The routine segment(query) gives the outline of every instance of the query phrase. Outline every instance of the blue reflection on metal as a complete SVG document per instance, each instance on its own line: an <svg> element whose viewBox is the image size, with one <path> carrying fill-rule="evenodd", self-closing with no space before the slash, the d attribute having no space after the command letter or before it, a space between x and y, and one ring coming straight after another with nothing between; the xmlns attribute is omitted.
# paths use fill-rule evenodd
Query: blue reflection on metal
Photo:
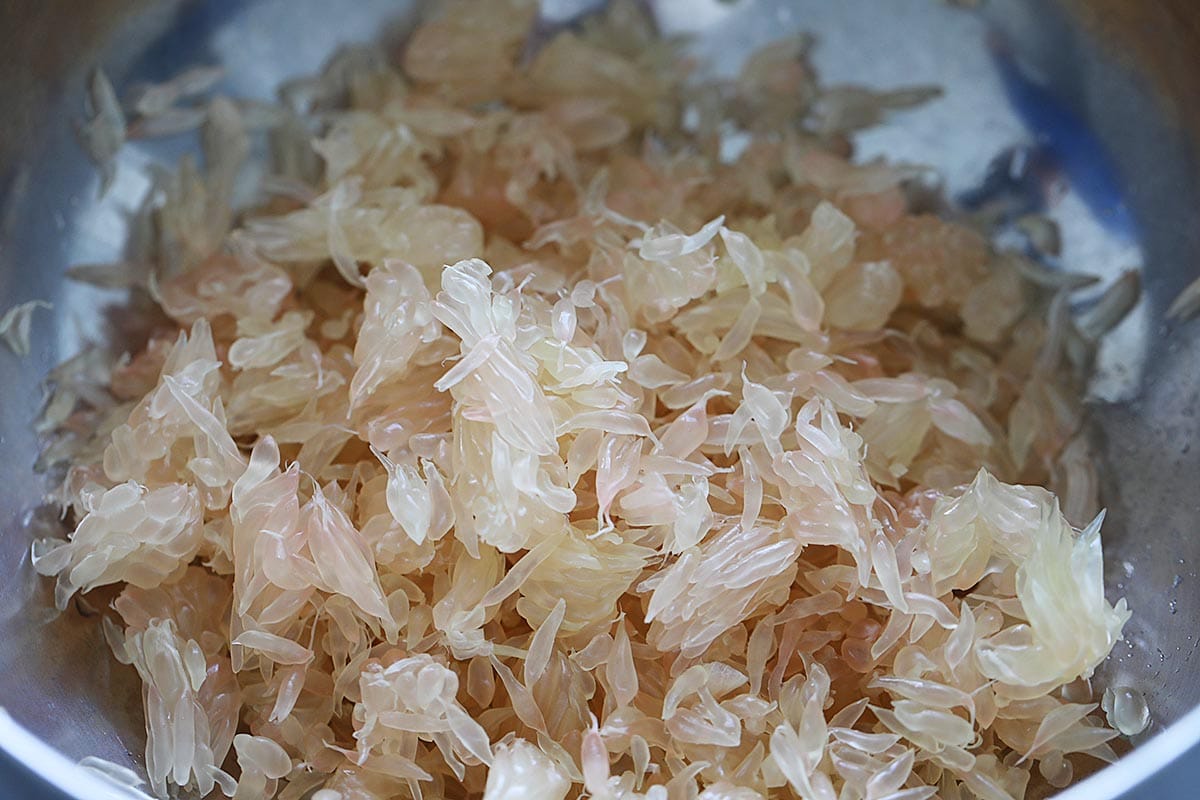
<svg viewBox="0 0 1200 800"><path fill-rule="evenodd" d="M1010 219L1025 213L1046 211L1065 190L1074 191L1103 227L1126 242L1137 239L1135 222L1123 199L1123 190L1111 157L1096 135L1062 97L1024 72L1001 35L994 32L988 39L989 50L1010 104L1031 134L1032 142L1005 150L993 160L985 177L978 187L958 198L967 208L1000 207L1004 216Z"/></svg>

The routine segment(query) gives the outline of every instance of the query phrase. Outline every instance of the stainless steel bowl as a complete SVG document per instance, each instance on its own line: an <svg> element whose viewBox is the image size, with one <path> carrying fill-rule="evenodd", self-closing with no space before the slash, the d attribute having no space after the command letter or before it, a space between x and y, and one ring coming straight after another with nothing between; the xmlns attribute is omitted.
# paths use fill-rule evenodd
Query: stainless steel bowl
<svg viewBox="0 0 1200 800"><path fill-rule="evenodd" d="M1200 770L1200 573L1200 324L1169 324L1162 313L1176 293L1200 272L1200 7L1187 0L980 0L979 4L933 0L662 0L652 5L666 32L692 34L694 48L716 70L729 71L756 46L790 31L811 29L821 40L816 59L825 81L887 86L939 82L945 98L860 137L860 155L885 154L938 167L952 196L978 200L982 191L1038 191L1038 186L1004 185L1004 163L1031 157L1066 188L1049 210L1065 232L1064 266L1113 277L1122 268L1144 266L1144 300L1104 347L1093 391L1092 425L1107 464L1104 497L1109 513L1105 542L1110 593L1127 596L1135 616L1099 678L1144 690L1154 721L1125 758L1059 796L1073 800L1196 796ZM58 616L28 562L30 529L50 522L33 513L42 489L32 467L37 448L31 424L41 402L40 382L50 367L77 352L82 342L122 327L121 296L65 282L63 272L73 262L110 260L119 255L126 230L125 215L145 190L148 164L177 157L177 144L133 146L122 155L116 184L101 201L97 176L74 141L70 122L80 114L86 70L101 63L119 87L164 78L194 63L226 65L226 92L266 98L283 79L315 70L340 42L369 39L413 14L412 4L393 0L88 0L3 0L0 11L0 307L36 298L53 301L54 311L35 317L33 354L24 360L0 351L0 703L11 715L0 714L0 796L102 798L110 791L70 764L89 754L139 768L144 742L137 677L111 661L98 630L75 609ZM544 21L552 28L596 4L587 0L545 0Z"/></svg>

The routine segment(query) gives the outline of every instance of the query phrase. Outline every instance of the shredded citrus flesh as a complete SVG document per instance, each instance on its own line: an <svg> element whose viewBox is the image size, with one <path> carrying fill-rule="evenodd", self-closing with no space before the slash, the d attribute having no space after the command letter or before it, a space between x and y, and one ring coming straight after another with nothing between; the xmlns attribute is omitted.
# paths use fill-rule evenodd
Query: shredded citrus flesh
<svg viewBox="0 0 1200 800"><path fill-rule="evenodd" d="M69 464L58 496L74 528L68 539L35 544L35 568L57 578L57 603L111 584L116 595L102 620L114 654L143 678L150 787L164 798L178 786L248 798L431 798L653 800L1021 798L1034 782L1060 786L1114 753L1087 679L1117 641L1128 611L1104 599L1094 471L1080 429L1081 365L1093 343L1034 264L995 251L976 229L912 207L908 189L924 169L848 160L849 128L932 94L819 89L800 39L758 52L735 81L701 80L630 2L525 52L535 6L529 2L449 2L414 32L398 65L374 47L343 50L320 76L284 87L280 105L261 108L218 97L202 108L205 162L160 175L141 215L156 232L135 262L154 265L139 281L164 314L147 346L102 374L108 392L82 391L95 359L61 369L47 427L57 429L47 460ZM235 215L234 193L257 128L266 127L274 158L257 210ZM129 131L173 127L159 119L206 71L141 95ZM1141 711L1121 695L1122 727L1137 728Z"/></svg>

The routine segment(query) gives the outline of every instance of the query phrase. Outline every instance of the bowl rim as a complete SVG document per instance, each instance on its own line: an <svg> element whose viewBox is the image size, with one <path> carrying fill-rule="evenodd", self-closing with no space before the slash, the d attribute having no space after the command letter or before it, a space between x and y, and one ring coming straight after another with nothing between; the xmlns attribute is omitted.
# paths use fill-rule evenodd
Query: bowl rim
<svg viewBox="0 0 1200 800"><path fill-rule="evenodd" d="M1167 769L1200 743L1200 706L1197 706L1116 761L1079 782L1069 786L1053 796L1052 800L1095 800L1099 798L1114 800L1143 787L1152 777L1162 777L1178 787L1192 780L1193 770L1176 764L1174 769Z"/></svg>
<svg viewBox="0 0 1200 800"><path fill-rule="evenodd" d="M16 721L6 709L0 706L0 749L14 761L18 768L22 767L45 787L77 800L128 800L139 797L152 797L133 787L121 787L70 760L67 756ZM0 787L9 786L15 776L3 775L3 764L0 764ZM38 797L32 797L28 800L43 800Z"/></svg>

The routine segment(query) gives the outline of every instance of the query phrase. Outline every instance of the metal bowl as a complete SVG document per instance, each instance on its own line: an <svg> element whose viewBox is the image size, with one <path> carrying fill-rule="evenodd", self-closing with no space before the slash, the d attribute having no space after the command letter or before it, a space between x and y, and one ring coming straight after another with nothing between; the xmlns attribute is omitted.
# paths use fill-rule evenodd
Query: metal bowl
<svg viewBox="0 0 1200 800"><path fill-rule="evenodd" d="M1113 278L1121 269L1144 266L1142 302L1103 347L1092 389L1092 423L1105 461L1106 551L1110 595L1127 597L1135 615L1099 680L1138 687L1148 699L1154 722L1123 759L1059 795L1074 800L1194 796L1200 775L1200 627L1200 416L1200 326L1168 323L1163 310L1200 269L1200 7L1187 0L981 0L977 3L930 0L662 0L651 5L664 32L691 34L694 49L714 71L731 71L753 48L790 31L810 30L819 37L816 61L825 81L887 86L941 83L945 97L858 138L858 152L930 164L942 173L948 194L970 204L1004 192L1045 204L1064 232L1063 266ZM404 28L413 4L391 0L89 0L5 0L0 15L0 305L47 299L55 308L35 318L32 355L22 360L0 351L0 576L0 734L0 794L28 798L116 796L72 762L91 754L139 769L145 738L136 676L110 659L97 627L73 609L59 616L28 562L30 530L47 521L32 513L43 489L32 468L38 447L31 425L43 398L39 386L50 367L77 352L84 341L125 327L120 295L73 284L62 277L71 263L113 260L126 236L126 213L146 190L148 164L177 157L180 144L134 145L123 152L114 188L100 200L97 177L70 130L81 109L85 73L100 63L120 88L141 80L161 80L195 63L225 65L224 91L264 99L286 78L316 70L339 43L374 38L388 25ZM545 27L563 24L596 4L588 0L545 0ZM1014 162L1036 158L1040 183L1011 179Z"/></svg>

